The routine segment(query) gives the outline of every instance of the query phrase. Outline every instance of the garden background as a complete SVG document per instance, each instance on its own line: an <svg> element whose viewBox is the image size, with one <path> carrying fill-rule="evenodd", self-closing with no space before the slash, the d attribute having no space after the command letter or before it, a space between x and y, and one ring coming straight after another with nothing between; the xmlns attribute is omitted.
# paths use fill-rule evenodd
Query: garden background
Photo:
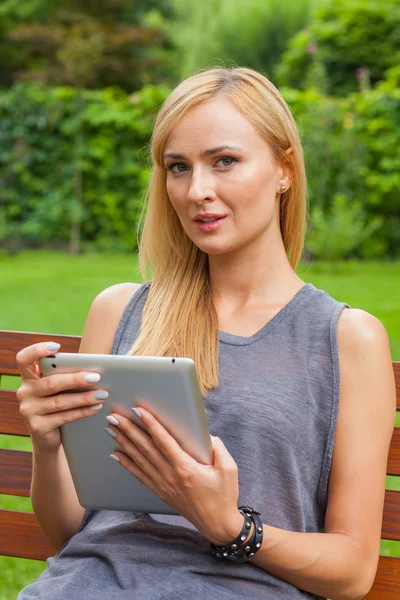
<svg viewBox="0 0 400 600"><path fill-rule="evenodd" d="M303 141L309 190L309 227L299 275L339 299L378 316L388 331L394 361L400 359L400 4L395 0L299 0L285 3L277 0L204 0L200 3L171 0L0 0L0 328L80 335L93 296L107 286L122 281L142 281L137 266L137 223L150 173L148 149L152 126L160 105L177 82L196 71L218 65L250 66L264 74L278 87L293 112ZM0 600L10 600L45 568L45 563L0 557ZM29 499L0 496L0 507L29 510ZM29 449L29 441L0 435L1 447ZM400 543L381 542L384 553L400 556ZM1 387L17 387L19 382L5 379ZM400 489L398 478L389 478L389 487Z"/></svg>

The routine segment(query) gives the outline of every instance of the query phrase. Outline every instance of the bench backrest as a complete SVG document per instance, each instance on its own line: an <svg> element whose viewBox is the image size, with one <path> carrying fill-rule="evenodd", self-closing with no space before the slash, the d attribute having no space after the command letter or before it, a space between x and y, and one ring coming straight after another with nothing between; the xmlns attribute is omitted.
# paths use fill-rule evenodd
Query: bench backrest
<svg viewBox="0 0 400 600"><path fill-rule="evenodd" d="M5 510L0 510L0 555L28 558L43 560L55 554L55 550L48 543L33 513ZM78 352L81 337L48 334L30 333L0 330L0 375L19 376L15 356L24 347L34 343L51 340L60 343L62 352ZM30 452L14 450L0 449L0 493L21 496L29 496L32 469ZM381 556L377 574L373 588L366 598L370 600L395 600L400 598L400 558ZM26 426L19 412L15 391L0 388L0 434L29 436ZM400 541L400 491L386 490L382 530L382 539ZM395 427L392 439L387 469L387 475L400 476L400 427ZM393 364L396 382L397 400L397 410L400 411L400 362Z"/></svg>

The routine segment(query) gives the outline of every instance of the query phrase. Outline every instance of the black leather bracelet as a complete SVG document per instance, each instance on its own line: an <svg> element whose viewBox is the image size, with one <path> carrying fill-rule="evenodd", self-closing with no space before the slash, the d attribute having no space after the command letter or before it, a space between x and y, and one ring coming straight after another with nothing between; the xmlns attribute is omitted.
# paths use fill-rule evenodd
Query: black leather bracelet
<svg viewBox="0 0 400 600"><path fill-rule="evenodd" d="M237 562L246 562L251 559L260 548L263 540L263 526L259 513L251 508L246 506L242 506L238 509L244 516L244 524L242 530L235 540L226 546L217 546L211 543L211 553L217 558L225 558ZM246 541L247 534L251 526L250 520L255 525L250 539Z"/></svg>
<svg viewBox="0 0 400 600"><path fill-rule="evenodd" d="M244 520L242 528L238 536L227 546L219 546L211 543L211 552L219 558L221 557L227 557L230 552L235 551L241 547L248 536L251 526L252 521L250 515L244 513L244 511L239 508L239 512L244 516Z"/></svg>
<svg viewBox="0 0 400 600"><path fill-rule="evenodd" d="M261 519L258 512L254 511L251 514L252 520L254 525L254 529L251 538L239 549L230 557L230 561L231 560L238 562L246 562L251 559L260 548L262 543L263 535L263 528Z"/></svg>

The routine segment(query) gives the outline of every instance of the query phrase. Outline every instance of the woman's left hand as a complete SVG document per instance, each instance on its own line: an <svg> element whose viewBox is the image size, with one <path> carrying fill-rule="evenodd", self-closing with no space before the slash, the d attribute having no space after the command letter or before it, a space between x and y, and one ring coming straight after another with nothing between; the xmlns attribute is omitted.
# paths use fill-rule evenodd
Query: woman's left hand
<svg viewBox="0 0 400 600"><path fill-rule="evenodd" d="M110 414L120 424L107 427L116 435L115 440L123 449L112 452L122 466L180 514L189 520L211 542L217 545L226 545L239 534L243 523L243 517L238 510L238 472L237 465L220 438L211 435L214 458L212 465L204 465L198 462L183 450L178 443L149 411L140 408L141 419L146 429L147 433L128 419L117 413Z"/></svg>

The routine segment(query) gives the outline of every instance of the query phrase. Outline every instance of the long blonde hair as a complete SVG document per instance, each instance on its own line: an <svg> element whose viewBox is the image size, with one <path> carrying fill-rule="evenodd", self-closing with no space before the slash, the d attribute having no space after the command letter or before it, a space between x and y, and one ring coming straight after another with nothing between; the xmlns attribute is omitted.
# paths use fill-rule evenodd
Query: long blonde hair
<svg viewBox="0 0 400 600"><path fill-rule="evenodd" d="M292 176L292 183L288 191L281 196L280 225L285 249L292 268L297 268L303 250L307 210L307 188L303 152L299 134L291 111L274 85L257 71L242 67L227 68L217 67L196 74L183 81L174 89L161 108L156 119L151 140L152 173L144 207L146 212L139 244L139 264L143 279L146 280L147 268L151 269L152 281L143 311L140 333L127 354L132 355L189 357L194 360L203 396L211 389L218 386L218 355L219 351L218 318L209 283L208 255L199 249L186 234L169 199L166 188L166 173L163 163L163 153L172 127L187 110L199 103L219 95L227 97L240 112L250 121L269 144L276 162L288 160ZM284 152L292 147L290 155Z"/></svg>

